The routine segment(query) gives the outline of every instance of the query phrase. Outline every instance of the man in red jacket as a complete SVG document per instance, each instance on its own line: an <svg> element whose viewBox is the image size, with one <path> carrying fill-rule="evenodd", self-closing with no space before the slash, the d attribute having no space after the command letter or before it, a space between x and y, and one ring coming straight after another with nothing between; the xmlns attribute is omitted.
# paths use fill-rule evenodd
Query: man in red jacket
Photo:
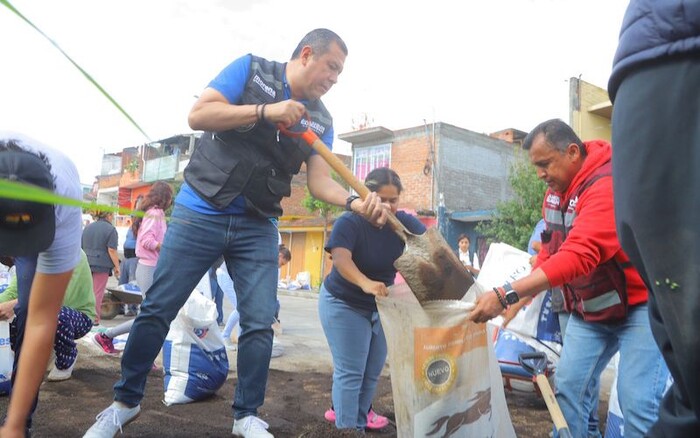
<svg viewBox="0 0 700 438"><path fill-rule="evenodd" d="M526 277L487 292L479 298L470 318L476 322L485 322L498 315L521 299L553 287L562 286L566 309L571 315L567 328L561 357L555 379L557 398L572 435L576 437L600 436L600 431L588 431L588 420L596 394L587 394L591 382L597 380L614 354L620 350L618 386L619 399L625 420L625 436L643 436L656 420L659 406L668 378L668 369L652 338L647 311L647 291L642 280L621 248L615 230L611 168L611 145L603 141L582 142L568 125L557 119L543 122L528 134L523 144L539 176L549 187L543 203L543 216L547 224L537 262L532 273Z"/></svg>

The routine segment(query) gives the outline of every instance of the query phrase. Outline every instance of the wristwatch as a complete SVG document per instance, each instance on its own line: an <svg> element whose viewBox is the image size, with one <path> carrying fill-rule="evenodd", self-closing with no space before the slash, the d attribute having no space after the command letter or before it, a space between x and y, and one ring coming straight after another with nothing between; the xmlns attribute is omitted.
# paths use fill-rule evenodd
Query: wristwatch
<svg viewBox="0 0 700 438"><path fill-rule="evenodd" d="M352 212L351 205L354 200L359 199L360 199L360 197L356 195L351 195L346 199L345 210L351 212Z"/></svg>
<svg viewBox="0 0 700 438"><path fill-rule="evenodd" d="M503 287L505 294L505 300L508 305L511 305L516 303L519 301L519 297L516 291L512 289L512 285L508 282L506 282L503 286Z"/></svg>

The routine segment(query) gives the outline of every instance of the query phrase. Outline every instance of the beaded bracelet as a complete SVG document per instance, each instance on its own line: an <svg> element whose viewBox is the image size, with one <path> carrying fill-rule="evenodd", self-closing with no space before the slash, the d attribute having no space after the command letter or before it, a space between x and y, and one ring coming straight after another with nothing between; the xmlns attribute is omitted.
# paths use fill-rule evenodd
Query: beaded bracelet
<svg viewBox="0 0 700 438"><path fill-rule="evenodd" d="M493 290L497 296L500 303L503 307L505 309L509 308L508 307L508 305L504 297L503 297L498 289L499 288L494 287Z"/></svg>

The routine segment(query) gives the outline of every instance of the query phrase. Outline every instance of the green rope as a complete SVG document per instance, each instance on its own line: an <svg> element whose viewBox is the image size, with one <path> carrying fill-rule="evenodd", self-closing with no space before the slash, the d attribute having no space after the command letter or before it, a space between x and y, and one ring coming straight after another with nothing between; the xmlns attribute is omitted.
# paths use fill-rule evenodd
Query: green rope
<svg viewBox="0 0 700 438"><path fill-rule="evenodd" d="M90 211L104 211L116 213L123 215L129 215L143 217L145 212L122 207L99 204L95 202L89 202L66 197L60 196L49 190L26 184L11 181L4 179L0 179L0 198L28 201L46 204L60 205L78 207Z"/></svg>

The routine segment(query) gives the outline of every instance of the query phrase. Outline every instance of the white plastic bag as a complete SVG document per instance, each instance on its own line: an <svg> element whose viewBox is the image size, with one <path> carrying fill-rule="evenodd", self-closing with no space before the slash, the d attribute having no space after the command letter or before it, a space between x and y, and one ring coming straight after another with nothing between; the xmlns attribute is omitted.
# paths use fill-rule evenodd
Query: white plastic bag
<svg viewBox="0 0 700 438"><path fill-rule="evenodd" d="M187 403L208 397L213 394L224 384L228 374L229 364L223 338L216 322L217 312L215 303L195 289L172 323L163 347L164 381L164 398L163 402L167 405Z"/></svg>
<svg viewBox="0 0 700 438"><path fill-rule="evenodd" d="M508 325L508 330L524 336L545 341L550 347L559 348L556 344L561 344L561 335L557 315L551 311L551 292L545 291L537 294L528 305L523 307ZM527 253L504 243L491 243L477 280L487 291L494 287L501 286L506 282L512 282L530 274L531 268L529 261L531 256ZM493 320L494 324L501 326L502 318L498 317Z"/></svg>
<svg viewBox="0 0 700 438"><path fill-rule="evenodd" d="M392 286L388 297L376 299L387 342L398 438L425 437L515 437L505 398L501 376L487 332L485 324L476 324L467 320L473 304L462 301L435 301L420 305L406 283Z"/></svg>

